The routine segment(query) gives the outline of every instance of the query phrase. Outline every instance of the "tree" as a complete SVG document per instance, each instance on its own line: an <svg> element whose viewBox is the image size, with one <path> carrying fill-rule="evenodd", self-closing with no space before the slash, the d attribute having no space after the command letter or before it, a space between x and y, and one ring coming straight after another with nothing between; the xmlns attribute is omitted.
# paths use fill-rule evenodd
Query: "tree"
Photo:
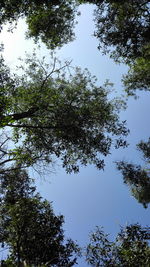
<svg viewBox="0 0 150 267"><path fill-rule="evenodd" d="M99 49L103 48L105 52L110 51L110 47L115 47L115 53L112 53L115 59L122 58L127 60L134 59L142 55L142 48L150 42L149 5L149 1L140 0L132 1L128 0L124 1L108 0L60 0L51 0L53 1L43 0L38 1L36 0L31 1L27 0L14 0L8 1L1 1L0 7L1 11L0 24L2 29L3 23L10 22L10 31L13 27L13 23L17 21L21 17L25 17L28 27L28 37L32 37L37 41L40 39L46 44L48 48L54 48L65 44L74 38L74 34L73 30L75 22L75 16L77 13L77 7L81 4L91 3L96 5L95 12L95 20L97 29L95 32L95 36L100 40Z"/></svg>
<svg viewBox="0 0 150 267"><path fill-rule="evenodd" d="M128 74L123 77L123 81L125 89L128 95L136 96L136 91L137 89L140 90L150 91L150 74L149 76L150 70L150 45L148 45L143 48L143 54L142 56L137 58L134 62L132 62L129 66Z"/></svg>
<svg viewBox="0 0 150 267"><path fill-rule="evenodd" d="M150 249L148 241L150 237L149 227L142 227L138 224L133 224L121 229L120 233L118 235L116 240L118 244L117 246L118 250L118 254L121 267L122 266L134 267L139 266L144 267L148 267L150 259Z"/></svg>
<svg viewBox="0 0 150 267"><path fill-rule="evenodd" d="M79 170L79 163L85 165L89 163L95 164L100 169L104 167L104 160L99 158L101 153L105 157L110 153L110 149L113 144L117 148L121 146L125 147L126 145L124 138L128 133L124 122L119 122L119 113L122 103L120 99L108 100L108 89L106 85L103 87L98 87L90 73L86 70L82 72L79 68L73 69L73 74L65 72L68 68L71 72L71 67L67 61L64 65L59 65L58 61L54 58L52 63L51 70L49 65L37 59L35 53L32 58L28 57L25 62L25 67L21 66L22 70L21 75L11 74L7 67L2 63L1 89L2 93L1 99L4 104L1 111L1 121L0 126L3 131L9 127L14 133L9 137L14 143L14 147L10 148L9 143L7 152L0 164L2 166L7 163L7 168L9 163L16 161L20 164L27 166L31 166L39 160L49 163L53 162L53 157L61 158L63 167L69 172Z"/></svg>
<svg viewBox="0 0 150 267"><path fill-rule="evenodd" d="M5 1L1 1L0 6L1 13L0 16L0 22L1 30L4 23L9 22L10 27L10 31L15 27L17 22L19 18L25 18L28 26L28 31L27 36L32 37L37 41L40 39L46 44L48 48L54 49L56 47L61 46L74 39L74 35L73 30L75 22L75 16L77 8L76 0L50 0L52 1L44 0L39 1L35 0L31 1L27 0L7 0Z"/></svg>
<svg viewBox="0 0 150 267"><path fill-rule="evenodd" d="M121 162L117 162L117 169L121 171L123 176L123 180L125 184L127 184L130 188L132 195L137 199L139 203L142 203L145 208L147 208L149 203L150 203L150 175L149 168L145 167L140 166L142 165L137 165L125 162L126 161L119 161ZM138 150L142 152L144 157L145 162L149 163L150 157L150 137L147 142L141 141L137 146Z"/></svg>
<svg viewBox="0 0 150 267"><path fill-rule="evenodd" d="M149 244L147 240L150 239L149 230L148 228L144 228L137 224L133 224L121 229L120 233L117 236L115 242L109 241L108 237L103 230L97 227L95 232L90 234L90 242L86 249L86 260L89 265L95 267L101 267L99 266L107 267L111 266L116 267L122 266L123 267L139 267L137 266L145 267L149 267L150 253L150 249Z"/></svg>
<svg viewBox="0 0 150 267"><path fill-rule="evenodd" d="M133 1L127 0L123 1L109 0L98 0L92 1L80 0L79 3L92 3L96 5L94 13L96 26L95 35L99 42L98 48L104 52L102 53L109 53L112 58L116 61L122 61L129 65L129 69L128 74L123 77L123 83L126 91L128 95L132 95L136 96L135 92L137 89L150 91L150 81L149 77L150 69L150 22L149 18L150 16L150 1L139 0Z"/></svg>
<svg viewBox="0 0 150 267"><path fill-rule="evenodd" d="M122 161L121 161L117 163L117 168L122 172L124 183L128 185L130 189L133 196L137 199L139 203L142 203L145 208L147 208L149 203L150 203L150 179L149 172L139 165L137 165L129 163Z"/></svg>
<svg viewBox="0 0 150 267"><path fill-rule="evenodd" d="M119 1L113 0L114 1L107 0L103 0L96 3L97 7L95 11L95 19L97 30L95 31L95 35L99 40L99 49L103 49L105 53L111 51L111 54L115 60L122 59L126 60L128 62L142 56L142 51L143 47L149 44L150 40L150 34L149 7L150 1L140 0L142 1L137 0L133 1L128 0L122 1L124 0Z"/></svg>
<svg viewBox="0 0 150 267"><path fill-rule="evenodd" d="M35 193L35 188L32 184L32 181L29 177L26 171L18 169L1 175L1 201L0 232L0 241L4 247L8 246L10 251L10 255L8 258L7 262L11 261L12 265L10 266L22 266L23 262L31 266L64 266L69 267L74 265L76 261L77 252L79 252L78 246L70 239L66 241L64 239L64 235L62 225L64 221L63 216L56 216L53 211L51 203L45 200L43 201L39 194Z"/></svg>
<svg viewBox="0 0 150 267"><path fill-rule="evenodd" d="M92 266L98 267L103 266L116 266L112 264L114 264L116 260L115 244L114 243L109 241L108 239L108 235L104 233L103 229L97 227L95 232L91 233L90 238L90 242L86 248L86 253L85 251L86 259L87 263Z"/></svg>
<svg viewBox="0 0 150 267"><path fill-rule="evenodd" d="M150 66L149 60L150 34L150 22L149 18L150 14L149 7L150 9L150 1L139 0L133 1L127 0L123 1L109 0L103 0L101 1L94 1L97 7L95 10L95 17L96 27L95 36L99 39L99 44L98 48L105 53L109 53L112 58L116 61L127 63L129 65L129 69L128 74L123 77L123 83L126 91L128 95L135 95L135 89L144 90L149 90L150 84L149 78Z"/></svg>
<svg viewBox="0 0 150 267"><path fill-rule="evenodd" d="M146 160L149 164L150 158L150 137L147 142L143 141L139 141L141 142L138 144L137 143L137 147L140 152L142 152L145 162Z"/></svg>

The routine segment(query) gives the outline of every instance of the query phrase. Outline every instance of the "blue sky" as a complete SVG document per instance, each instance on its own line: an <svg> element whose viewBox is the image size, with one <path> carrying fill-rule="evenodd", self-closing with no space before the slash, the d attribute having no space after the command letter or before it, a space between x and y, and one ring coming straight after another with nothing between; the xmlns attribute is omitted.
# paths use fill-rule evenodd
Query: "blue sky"
<svg viewBox="0 0 150 267"><path fill-rule="evenodd" d="M105 171L98 171L93 166L81 167L79 174L67 175L58 164L55 168L55 173L48 172L44 178L38 178L37 183L37 187L43 197L53 202L53 207L56 214L63 214L65 218L65 223L64 227L66 236L71 238L83 246L87 244L89 232L93 230L96 225L103 226L105 231L111 234L112 239L120 229L120 225L124 225L138 222L145 226L149 224L150 214L150 208L145 210L130 194L129 190L123 183L121 174L116 169L114 161L123 159L131 162L140 163L143 159L136 149L136 143L149 137L150 128L149 119L150 108L149 104L150 100L150 93L141 92L139 100L129 99L127 110L121 113L121 119L126 120L130 131L128 138L130 144L128 148L123 150L113 150L111 155L106 158L106 166ZM76 40L56 52L63 59L72 59L74 65L89 69L92 74L97 76L100 86L107 79L113 82L116 92L113 96L122 94L121 75L127 72L127 66L115 64L108 56L103 56L97 48L98 42L92 35L94 30L94 25L92 21L92 6L86 5L82 5L81 10L82 14L76 27ZM33 42L28 40L24 40L24 31L26 27L24 22L20 22L17 30L14 34L3 32L0 37L5 45L5 57L11 68L13 68L14 64L19 56L23 55L25 50L31 51L33 47ZM48 58L49 54L45 47L42 44L41 55L45 54ZM79 267L85 267L88 265L84 262L80 260ZM31 170L31 174L36 175Z"/></svg>

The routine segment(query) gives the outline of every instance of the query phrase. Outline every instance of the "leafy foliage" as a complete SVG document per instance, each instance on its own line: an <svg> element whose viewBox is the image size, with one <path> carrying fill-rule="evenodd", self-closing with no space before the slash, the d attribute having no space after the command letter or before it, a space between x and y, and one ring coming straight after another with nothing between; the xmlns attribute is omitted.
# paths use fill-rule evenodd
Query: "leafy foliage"
<svg viewBox="0 0 150 267"><path fill-rule="evenodd" d="M137 146L140 152L141 151L142 152L145 160L149 162L150 158L150 137L147 142L143 141L140 142Z"/></svg>
<svg viewBox="0 0 150 267"><path fill-rule="evenodd" d="M115 242L109 241L108 237L103 230L97 227L95 232L91 234L90 238L90 242L86 249L86 260L90 266L99 267L101 266L106 267L110 266L117 267L121 266L124 267L138 267L136 266L148 267L150 258L150 249L148 241L147 241L150 237L148 228L143 228L138 224L133 224L121 229L120 232L116 238Z"/></svg>
<svg viewBox="0 0 150 267"><path fill-rule="evenodd" d="M91 233L90 238L90 242L87 247L86 250L86 260L89 265L98 267L101 266L114 266L115 258L114 259L115 252L114 247L114 243L109 241L108 239L108 235L104 233L104 232L101 228L97 227L95 232Z"/></svg>
<svg viewBox="0 0 150 267"><path fill-rule="evenodd" d="M45 264L48 266L73 266L76 262L76 257L72 257L79 251L77 245L71 240L64 241L64 235L62 227L63 221L63 216L55 216L51 204L45 200L43 201L39 194L35 194L35 188L32 184L32 180L28 176L27 172L18 168L13 171L1 175L1 201L0 232L0 242L5 246L9 246L10 251L10 255L8 259L12 262L13 266L21 266L24 260L28 265L41 266Z"/></svg>
<svg viewBox="0 0 150 267"><path fill-rule="evenodd" d="M95 18L97 30L96 29L95 35L99 40L99 49L103 48L104 52L110 52L111 50L111 54L116 61L120 58L129 61L137 58L138 57L142 56L142 48L150 42L150 32L149 9L149 1L140 0L130 1L131 0L120 1L112 0L114 1L106 0L97 1L97 8L95 11ZM113 53L111 47L114 48Z"/></svg>
<svg viewBox="0 0 150 267"><path fill-rule="evenodd" d="M140 57L139 57L133 62L129 65L129 69L128 74L124 76L123 81L125 89L128 95L136 96L135 90L136 92L137 88L138 90L142 90L149 91L150 89L150 45L147 45L147 46L143 48L143 55Z"/></svg>
<svg viewBox="0 0 150 267"><path fill-rule="evenodd" d="M142 203L145 208L147 208L149 203L150 203L150 172L149 168L140 166L141 165L130 164L126 162L122 161L121 161L117 163L117 168L122 172L124 183L127 184L130 188L133 196L137 199L139 203ZM137 145L138 150L143 153L144 158L145 162L147 162L149 165L150 155L150 137L147 142L142 141L138 144Z"/></svg>
<svg viewBox="0 0 150 267"><path fill-rule="evenodd" d="M149 203L150 203L150 179L149 172L140 166L140 165L131 164L122 161L117 163L117 168L122 172L124 183L126 184L130 187L132 195L137 199L139 203L142 203L145 208L147 208Z"/></svg>
<svg viewBox="0 0 150 267"><path fill-rule="evenodd" d="M11 23L10 24L10 31L15 27L14 23L21 17L25 17L28 25L28 37L33 37L36 41L40 39L46 44L48 48L54 49L55 47L59 47L68 42L73 40L74 36L73 30L77 5L75 0L50 0L52 1L44 0L39 1L35 0L31 1L27 0L26 1L22 0L7 0L5 1L1 1L0 6L1 13L0 14L0 22L1 30L3 24L7 22Z"/></svg>
<svg viewBox="0 0 150 267"><path fill-rule="evenodd" d="M133 224L121 229L121 230L117 237L117 243L119 260L122 266L134 267L139 266L148 267L150 259L150 249L148 241L150 239L150 235L149 228L147 227L142 227L138 224Z"/></svg>
<svg viewBox="0 0 150 267"><path fill-rule="evenodd" d="M135 95L135 89L145 90L149 90L149 71L150 73L149 58L150 28L149 13L150 2L142 0L131 1L101 0L102 1L95 0L91 1L79 0L54 0L50 1L46 0L36 1L38 0L31 1L25 0L27 1L10 0L12 1L1 1L0 8L1 8L0 21L1 28L4 23L9 22L11 31L14 28L13 24L21 17L25 17L28 27L27 37L33 37L36 43L37 41L42 40L48 48L53 49L69 42L73 40L75 36L73 31L75 22L75 16L77 14L77 8L80 4L84 4L88 3L95 4L95 18L96 28L95 35L99 41L99 49L102 49L104 53L109 53L116 61L121 60L129 64L129 72L123 79L126 92L130 95Z"/></svg>
<svg viewBox="0 0 150 267"><path fill-rule="evenodd" d="M95 20L97 29L95 32L95 36L99 39L99 44L98 48L105 53L109 53L112 58L116 61L123 61L129 65L129 69L128 74L123 77L123 81L125 89L128 95L135 95L135 89L144 90L149 90L150 84L149 78L150 68L149 58L150 36L150 19L149 21L150 14L149 10L150 6L150 1L139 0L133 1L125 0L127 1L105 0L100 1L94 1L97 7L95 10Z"/></svg>
<svg viewBox="0 0 150 267"><path fill-rule="evenodd" d="M128 60L135 59L140 56L142 56L142 48L150 42L149 7L149 1L140 0L132 1L128 0L124 1L108 0L95 0L91 1L79 0L51 0L53 1L44 0L36 1L38 0L28 1L30 0L23 1L14 0L8 1L1 1L0 6L1 11L0 18L0 24L2 29L3 23L10 22L10 30L14 27L13 23L17 21L19 17L25 17L28 25L28 31L27 36L35 38L35 41L42 40L47 46L47 47L52 49L63 45L74 39L74 34L73 30L75 22L75 16L77 13L77 7L81 4L91 3L96 5L95 14L95 20L97 29L95 32L95 36L100 40L99 49L103 48L104 52L109 51L111 46L115 48L113 55L116 60L121 57Z"/></svg>
<svg viewBox="0 0 150 267"><path fill-rule="evenodd" d="M63 66L54 58L51 67L43 61L39 61L34 53L33 58L27 57L25 63L25 67L21 64L22 72L21 76L10 74L8 70L6 76L2 77L2 92L6 92L6 96L2 95L6 102L1 114L1 129L8 127L14 130L11 140L15 143L15 148L9 149L1 162L1 166L6 162L10 162L17 160L18 164L23 164L29 166L37 162L37 160L44 161L48 163L53 161L53 156L60 158L68 172L79 170L79 163L86 165L89 163L95 164L100 169L104 167L104 160L99 158L101 153L104 157L110 153L111 145L113 145L117 148L121 146L125 147L126 143L123 137L127 135L128 131L125 126L125 122L120 122L118 113L122 103L119 99L108 100L108 92L107 87L99 87L95 84L95 80L87 70L83 72L78 68L73 70L73 74L66 72L68 67L71 72L71 67L67 61ZM5 69L3 63L1 68Z"/></svg>

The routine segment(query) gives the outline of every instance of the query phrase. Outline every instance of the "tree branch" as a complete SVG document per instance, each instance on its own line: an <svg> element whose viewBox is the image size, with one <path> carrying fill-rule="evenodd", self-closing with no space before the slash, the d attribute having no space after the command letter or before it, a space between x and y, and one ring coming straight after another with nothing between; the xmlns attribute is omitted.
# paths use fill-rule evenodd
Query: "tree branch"
<svg viewBox="0 0 150 267"><path fill-rule="evenodd" d="M59 127L55 127L53 126L54 127L50 126L35 126L23 124L13 124L15 125L11 124L7 124L6 126L19 128L23 128L36 129L56 129Z"/></svg>

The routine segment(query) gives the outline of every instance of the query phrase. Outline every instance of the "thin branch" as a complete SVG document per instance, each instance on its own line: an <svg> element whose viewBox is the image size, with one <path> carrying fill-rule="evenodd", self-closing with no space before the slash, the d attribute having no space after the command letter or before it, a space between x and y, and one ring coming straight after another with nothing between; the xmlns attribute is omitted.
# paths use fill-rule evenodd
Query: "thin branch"
<svg viewBox="0 0 150 267"><path fill-rule="evenodd" d="M14 158L10 158L8 159L1 162L0 161L0 165L4 165L5 163L10 162L16 160Z"/></svg>
<svg viewBox="0 0 150 267"><path fill-rule="evenodd" d="M68 68L72 61L73 60L69 61L68 61L65 63L66 64L61 67L56 69L55 68L56 64L56 60L58 59L54 58L54 62L53 67L51 71L46 77L42 83L41 85L41 89L42 89L49 77L54 73L58 72L63 69L67 67ZM43 66L42 68L44 68ZM45 69L44 70L45 72Z"/></svg>
<svg viewBox="0 0 150 267"><path fill-rule="evenodd" d="M54 127L50 126L35 126L23 124L13 124L15 125L11 124L7 124L6 126L19 128L23 128L36 129L56 129L59 127L55 127L53 126Z"/></svg>
<svg viewBox="0 0 150 267"><path fill-rule="evenodd" d="M9 118L9 117L15 120L18 120L26 118L33 116L34 113L40 109L37 107L33 107L31 108L27 111L20 113L16 113L7 115L6 117Z"/></svg>
<svg viewBox="0 0 150 267"><path fill-rule="evenodd" d="M3 146L7 141L10 140L10 137L7 137L0 145L0 148L2 148ZM3 150L1 149L1 150Z"/></svg>
<svg viewBox="0 0 150 267"><path fill-rule="evenodd" d="M4 251L9 249L9 247L5 247L7 248L3 248L1 251L0 249L0 253Z"/></svg>

